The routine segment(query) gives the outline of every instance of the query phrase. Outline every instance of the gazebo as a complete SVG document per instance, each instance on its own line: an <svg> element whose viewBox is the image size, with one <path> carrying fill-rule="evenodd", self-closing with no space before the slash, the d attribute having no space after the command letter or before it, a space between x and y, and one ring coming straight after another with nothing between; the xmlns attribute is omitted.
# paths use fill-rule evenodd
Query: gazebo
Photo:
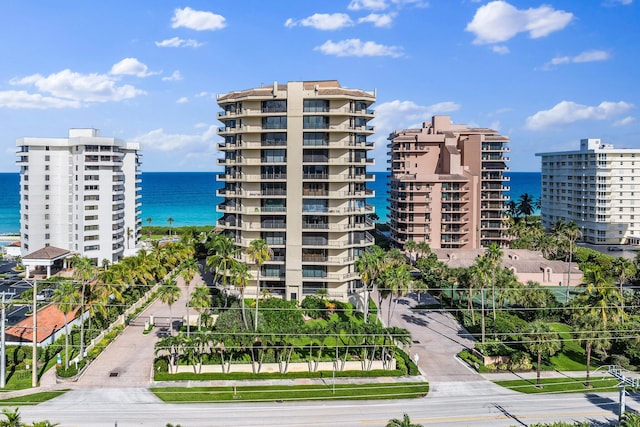
<svg viewBox="0 0 640 427"><path fill-rule="evenodd" d="M66 259L73 255L71 251L51 246L48 246L43 248L22 257L22 263L25 268L25 277L29 279L31 270L35 271L39 268L46 268L46 279L51 276L52 267L57 267L61 269L67 267L67 263Z"/></svg>

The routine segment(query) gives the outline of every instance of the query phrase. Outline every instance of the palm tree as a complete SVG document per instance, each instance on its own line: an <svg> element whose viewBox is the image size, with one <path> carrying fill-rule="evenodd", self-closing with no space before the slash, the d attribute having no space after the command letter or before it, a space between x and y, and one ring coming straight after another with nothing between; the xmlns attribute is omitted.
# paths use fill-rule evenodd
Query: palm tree
<svg viewBox="0 0 640 427"><path fill-rule="evenodd" d="M248 325L246 315L244 292L248 280L252 277L251 275L249 266L245 263L236 263L231 270L231 279L234 284L239 291L240 295L241 309L242 318L245 329L248 329Z"/></svg>
<svg viewBox="0 0 640 427"><path fill-rule="evenodd" d="M397 305L397 299L408 292L412 279L409 267L405 264L385 270L388 274L386 277L385 286L390 299L388 305L387 322L387 326L390 326L391 319ZM381 310L381 303L379 310ZM392 301L393 303L393 310L392 307Z"/></svg>
<svg viewBox="0 0 640 427"><path fill-rule="evenodd" d="M571 284L571 267L573 252L573 247L577 239L582 238L582 233L579 227L574 223L576 222L572 221L565 226L564 232L569 242L569 257L568 276L568 280L566 294L566 300L569 301L569 288Z"/></svg>
<svg viewBox="0 0 640 427"><path fill-rule="evenodd" d="M523 344L530 352L537 355L537 386L541 388L541 377L540 379L542 357L551 357L561 349L561 343L557 332L553 332L548 324L542 321L537 321L530 324L528 329L523 336Z"/></svg>
<svg viewBox="0 0 640 427"><path fill-rule="evenodd" d="M130 239L133 234L133 230L129 227L128 226L126 230L127 244L127 249L131 248L130 247L130 243L129 245Z"/></svg>
<svg viewBox="0 0 640 427"><path fill-rule="evenodd" d="M431 251L431 249L429 245L426 241L421 241L416 244L417 255L421 258L429 255Z"/></svg>
<svg viewBox="0 0 640 427"><path fill-rule="evenodd" d="M86 286L95 280L97 275L97 270L90 259L87 257L77 257L77 256L72 259L72 265L74 269L73 279L81 282L81 288L80 321L81 330L80 335L80 359L84 358L84 331L85 333L84 322L85 299L86 293Z"/></svg>
<svg viewBox="0 0 640 427"><path fill-rule="evenodd" d="M413 256L414 251L416 251L417 247L417 243L413 240L411 239L406 241L404 246L405 250L409 253L409 259L412 266L415 262L415 260Z"/></svg>
<svg viewBox="0 0 640 427"><path fill-rule="evenodd" d="M491 243L487 248L484 255L488 261L491 274L492 304L493 318L495 322L496 316L496 302L495 289L496 275L498 271L502 261L503 253L502 249L495 243Z"/></svg>
<svg viewBox="0 0 640 427"><path fill-rule="evenodd" d="M174 223L174 218L170 217L167 220L167 221L169 225L169 237L171 237L172 233L171 229L172 227L173 221Z"/></svg>
<svg viewBox="0 0 640 427"><path fill-rule="evenodd" d="M63 313L65 322L65 369L68 369L69 365L69 346L68 339L69 335L68 324L69 322L68 315L74 311L79 305L81 300L80 295L78 295L78 290L74 283L70 281L63 281L56 288L53 293L51 300L54 305Z"/></svg>
<svg viewBox="0 0 640 427"><path fill-rule="evenodd" d="M19 413L19 408L16 407L12 410L6 408L2 409L2 413L7 419L0 421L0 427L22 427L27 426L21 422L21 417Z"/></svg>
<svg viewBox="0 0 640 427"><path fill-rule="evenodd" d="M261 267L265 262L270 260L273 256L273 250L268 245L264 239L257 239L250 242L247 252L249 258L257 265L256 280L256 299L255 310L254 329L257 333L258 325L258 311L260 288L260 273Z"/></svg>
<svg viewBox="0 0 640 427"><path fill-rule="evenodd" d="M386 425L386 427L422 427L422 424L416 424L411 422L409 415L405 413L402 419L390 419Z"/></svg>
<svg viewBox="0 0 640 427"><path fill-rule="evenodd" d="M228 281L228 274L239 262L236 257L239 253L239 251L236 247L234 241L228 236L220 234L214 234L209 244L210 249L209 250L210 255L206 258L205 264L208 269L209 270L214 273L214 282L221 281L223 286L226 286Z"/></svg>
<svg viewBox="0 0 640 427"><path fill-rule="evenodd" d="M619 291L622 297L622 308L624 311L624 302L623 285L626 283L628 278L636 275L636 269L632 261L623 257L619 257L613 260L613 274L615 274L618 279L619 285Z"/></svg>
<svg viewBox="0 0 640 427"><path fill-rule="evenodd" d="M147 216L146 221L148 225L149 230L148 237L149 235L149 240L151 240L151 229L150 227L152 222L152 218Z"/></svg>
<svg viewBox="0 0 640 427"><path fill-rule="evenodd" d="M369 302L369 292L373 287L379 275L383 269L385 257L385 253L383 249L376 245L373 245L356 260L355 264L356 270L360 273L364 288L364 323L366 323L368 318Z"/></svg>
<svg viewBox="0 0 640 427"><path fill-rule="evenodd" d="M535 211L534 204L534 200L531 195L527 193L523 193L519 198L516 207L517 212L525 216L526 217L531 215Z"/></svg>
<svg viewBox="0 0 640 427"><path fill-rule="evenodd" d="M198 330L202 329L201 328L201 322L202 316L207 309L211 307L211 296L208 288L204 285L200 285L195 288L192 294L189 302L189 306L192 307L198 311L200 315L198 319Z"/></svg>
<svg viewBox="0 0 640 427"><path fill-rule="evenodd" d="M190 285L193 280L195 276L200 270L200 265L194 257L190 256L183 261L178 268L180 276L184 279L187 289L187 293L191 292L190 291ZM190 322L189 313L188 309L190 305L187 305L187 333L189 332L190 326Z"/></svg>
<svg viewBox="0 0 640 427"><path fill-rule="evenodd" d="M170 314L170 330L172 336L173 334L173 325L172 310L172 306L180 297L181 291L176 282L173 278L161 284L158 291L160 300L169 306Z"/></svg>

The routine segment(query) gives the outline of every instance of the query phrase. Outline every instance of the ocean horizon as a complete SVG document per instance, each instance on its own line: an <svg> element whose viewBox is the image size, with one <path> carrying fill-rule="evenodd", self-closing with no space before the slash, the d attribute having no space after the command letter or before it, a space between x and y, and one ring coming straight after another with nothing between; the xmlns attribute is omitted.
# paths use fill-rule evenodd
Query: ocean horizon
<svg viewBox="0 0 640 427"><path fill-rule="evenodd" d="M216 205L222 202L222 198L216 196L216 190L221 189L224 183L215 179L221 172L142 172L142 213L141 217L143 226L149 225L147 218L151 219L151 225L169 225L167 218L173 218L172 227L214 225L223 214L216 212ZM0 234L19 234L19 173L0 173L0 195ZM528 193L535 199L540 198L541 172L506 172L510 179L508 183L510 190L507 194L516 201L521 194ZM388 222L387 189L388 172L373 172L376 181L367 184L369 188L375 191L375 197L367 200L374 206L380 222Z"/></svg>

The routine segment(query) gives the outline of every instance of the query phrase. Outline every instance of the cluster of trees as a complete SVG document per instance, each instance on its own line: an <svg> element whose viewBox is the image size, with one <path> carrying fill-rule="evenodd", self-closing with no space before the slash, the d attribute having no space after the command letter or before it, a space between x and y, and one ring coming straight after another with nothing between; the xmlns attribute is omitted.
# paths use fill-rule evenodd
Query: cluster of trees
<svg viewBox="0 0 640 427"><path fill-rule="evenodd" d="M470 268L450 269L432 254L418 260L417 267L427 288L453 309L464 326L479 333L482 350L485 343L499 353L510 354L516 350L526 350L537 362L537 370L539 375L543 358L548 358L561 350L562 344L560 337L550 326L550 322L561 321L568 323L573 329L574 338L584 346L586 356L587 384L589 380L592 352L597 353L602 361L612 360L607 351L613 347L617 354L625 354L635 363L640 363L637 344L627 339L631 330L640 324L640 319L636 315L638 294L630 290L625 290L621 285L636 273L633 262L590 251L577 256L584 273L584 283L574 290L575 296L561 304L548 288L541 287L537 282L520 283L511 270L500 267L503 251L495 245L490 245ZM487 343L487 336L493 335L492 343ZM633 318L632 326L627 325L631 314ZM553 232L560 237L559 228ZM570 250L576 250L569 241ZM608 257L607 263L599 258ZM496 341L505 345L495 345Z"/></svg>
<svg viewBox="0 0 640 427"><path fill-rule="evenodd" d="M140 250L136 256L127 257L118 263L112 265L105 260L99 268L89 258L76 256L69 261L73 271L72 279L59 278L41 284L53 288L51 302L65 315L65 341L64 362L65 370L69 368L69 334L68 323L76 316L86 313L88 320L80 322L79 359L84 357L86 344L103 328L131 303L137 300L154 285L165 278L169 272L179 272L185 275L192 274L196 264L193 258L193 245L188 242L177 242L163 245L154 244L151 250ZM87 328L90 336L84 336ZM161 287L162 291L171 286Z"/></svg>

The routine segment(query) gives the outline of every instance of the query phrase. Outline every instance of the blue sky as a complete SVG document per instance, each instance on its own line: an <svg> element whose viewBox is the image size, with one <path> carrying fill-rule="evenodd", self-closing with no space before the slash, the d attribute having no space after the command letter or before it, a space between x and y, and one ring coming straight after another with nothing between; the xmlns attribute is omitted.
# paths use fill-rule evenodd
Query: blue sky
<svg viewBox="0 0 640 427"><path fill-rule="evenodd" d="M23 136L65 137L70 127L96 127L104 135L142 143L144 171L216 171L217 167L217 94L287 81L338 79L343 86L377 91L374 170L386 170L386 138L392 129L415 128L435 114L450 115L454 123L494 128L511 138L510 168L514 171L538 171L541 165L534 152L575 149L580 138L599 138L618 147L640 148L639 96L640 82L640 13L637 0L478 1L474 0L309 0L163 1L151 0L95 2L23 0L3 3L0 25L0 145L0 171L15 172L15 139Z"/></svg>

